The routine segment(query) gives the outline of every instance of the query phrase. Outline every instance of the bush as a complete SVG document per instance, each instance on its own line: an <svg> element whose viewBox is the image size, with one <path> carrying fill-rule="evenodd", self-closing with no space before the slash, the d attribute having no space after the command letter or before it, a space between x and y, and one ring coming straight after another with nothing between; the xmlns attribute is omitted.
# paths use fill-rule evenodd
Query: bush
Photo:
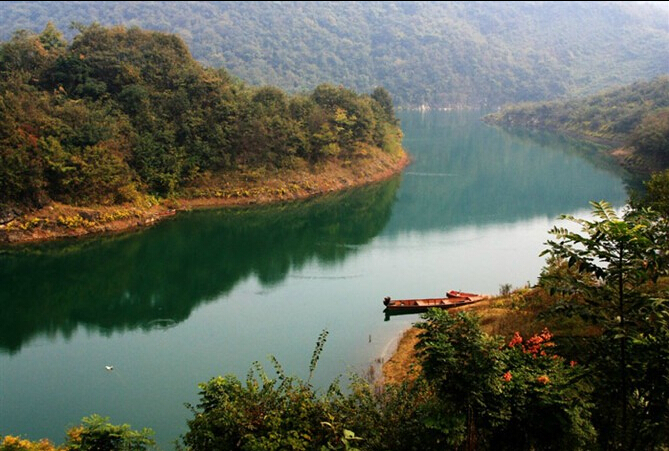
<svg viewBox="0 0 669 451"><path fill-rule="evenodd" d="M109 422L109 418L94 414L82 419L82 424L67 430L67 440L64 445L56 447L49 441L44 439L36 442L11 436L0 437L0 451L144 451L154 448L155 442L150 438L153 434L153 430L145 429L138 431L132 430L128 424L113 425Z"/></svg>
<svg viewBox="0 0 669 451"><path fill-rule="evenodd" d="M417 326L423 330L418 347L426 381L435 388L439 401L433 414L432 424L447 436L449 442L455 447L464 446L468 449L520 450L585 449L594 439L595 434L589 418L589 406L585 403L587 387L579 383L580 369L552 352L552 336L547 330L524 341L518 332L509 344L504 344L499 337L490 337L481 331L479 317L463 311L453 315L441 310L432 310L424 315L425 322Z"/></svg>

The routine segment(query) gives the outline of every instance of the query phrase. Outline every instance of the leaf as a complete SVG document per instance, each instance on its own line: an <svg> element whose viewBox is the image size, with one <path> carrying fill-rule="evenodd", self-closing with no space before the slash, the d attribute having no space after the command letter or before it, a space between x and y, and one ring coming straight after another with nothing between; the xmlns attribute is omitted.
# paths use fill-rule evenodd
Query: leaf
<svg viewBox="0 0 669 451"><path fill-rule="evenodd" d="M350 440L363 440L359 437L356 437L354 432L350 430L346 429L343 430L344 437L345 439Z"/></svg>
<svg viewBox="0 0 669 451"><path fill-rule="evenodd" d="M324 329L319 336L311 360L309 370L309 376L307 380L307 384L309 383L312 377L315 370L322 351L324 347L328 333L327 329Z"/></svg>

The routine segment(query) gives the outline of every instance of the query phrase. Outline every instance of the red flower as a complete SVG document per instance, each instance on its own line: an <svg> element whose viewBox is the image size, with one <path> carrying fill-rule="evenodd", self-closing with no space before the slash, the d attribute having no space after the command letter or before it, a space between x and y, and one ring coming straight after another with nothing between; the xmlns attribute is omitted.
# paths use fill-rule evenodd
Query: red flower
<svg viewBox="0 0 669 451"><path fill-rule="evenodd" d="M518 344L522 344L523 340L522 336L518 333L520 332L515 332L513 337L511 341L509 342L508 346L510 347L514 347Z"/></svg>
<svg viewBox="0 0 669 451"><path fill-rule="evenodd" d="M546 375L542 375L537 378L537 382L538 382L544 385L550 383L550 378Z"/></svg>
<svg viewBox="0 0 669 451"><path fill-rule="evenodd" d="M543 349L545 347L551 347L555 345L550 341L553 335L545 327L541 334L530 337L523 346L523 351L526 353L533 354L535 357L538 353L543 356L547 355Z"/></svg>
<svg viewBox="0 0 669 451"><path fill-rule="evenodd" d="M510 371L507 371L502 377L504 381L509 382L511 381L512 377L512 375Z"/></svg>
<svg viewBox="0 0 669 451"><path fill-rule="evenodd" d="M549 331L548 328L544 328L540 336L543 340L543 341L547 342L551 340L553 336Z"/></svg>

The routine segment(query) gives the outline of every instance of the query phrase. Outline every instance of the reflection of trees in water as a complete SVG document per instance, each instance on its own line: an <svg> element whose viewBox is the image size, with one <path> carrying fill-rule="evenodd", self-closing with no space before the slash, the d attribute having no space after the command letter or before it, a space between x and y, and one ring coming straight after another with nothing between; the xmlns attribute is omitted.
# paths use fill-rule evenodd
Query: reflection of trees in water
<svg viewBox="0 0 669 451"><path fill-rule="evenodd" d="M627 194L620 180L623 172L617 167L601 157L596 146L548 133L534 131L512 134L486 125L475 119L482 114L475 112L446 113L436 112L425 115L413 112L399 114L405 134L405 147L417 157L415 163L407 169L392 218L385 232L390 234L408 230L435 230L468 224L483 224L489 222L508 222L540 216L554 218L561 214L588 207L588 201L605 199L614 204L626 202Z"/></svg>
<svg viewBox="0 0 669 451"><path fill-rule="evenodd" d="M283 281L291 269L298 269L313 260L326 264L339 262L375 237L387 223L399 184L399 177L386 182L308 201L263 207L200 211L182 214L145 232L72 244L49 244L0 254L0 307L3 313L0 317L0 348L15 352L30 338L40 333L69 335L82 323L106 333L138 328L151 329L157 322L184 321L197 305L230 291L237 283L254 274L266 286Z"/></svg>

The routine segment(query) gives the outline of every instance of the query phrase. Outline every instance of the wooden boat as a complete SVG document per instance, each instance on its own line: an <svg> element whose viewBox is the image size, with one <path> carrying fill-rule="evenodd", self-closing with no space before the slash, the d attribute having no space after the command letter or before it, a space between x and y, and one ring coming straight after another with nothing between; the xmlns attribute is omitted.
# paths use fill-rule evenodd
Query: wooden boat
<svg viewBox="0 0 669 451"><path fill-rule="evenodd" d="M472 298L481 296L481 295L474 293L470 293L452 290L446 293L447 297L452 298L461 298L465 297L466 298Z"/></svg>
<svg viewBox="0 0 669 451"><path fill-rule="evenodd" d="M403 299L399 300L393 300L389 297L386 297L383 302L386 307L384 311L388 314L409 313L419 313L424 312L431 308L446 309L468 305L487 299L488 296L472 293L468 293L450 290L444 298Z"/></svg>

